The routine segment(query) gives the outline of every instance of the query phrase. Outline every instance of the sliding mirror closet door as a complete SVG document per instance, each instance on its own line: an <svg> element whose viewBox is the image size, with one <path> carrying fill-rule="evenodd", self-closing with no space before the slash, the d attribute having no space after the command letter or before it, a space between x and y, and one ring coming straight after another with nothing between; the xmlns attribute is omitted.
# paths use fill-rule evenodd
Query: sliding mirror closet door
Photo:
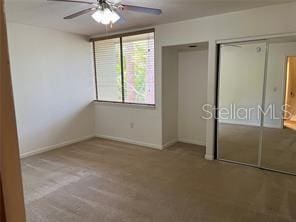
<svg viewBox="0 0 296 222"><path fill-rule="evenodd" d="M270 40L266 82L265 101L265 110L263 127L261 167L278 171L296 174L296 38L290 38Z"/></svg>
<svg viewBox="0 0 296 222"><path fill-rule="evenodd" d="M225 44L220 45L219 85L218 100L218 120L217 133L218 159L258 166L259 148L261 141L261 113L257 106L262 106L265 67L266 53L266 42L263 41L248 42Z"/></svg>

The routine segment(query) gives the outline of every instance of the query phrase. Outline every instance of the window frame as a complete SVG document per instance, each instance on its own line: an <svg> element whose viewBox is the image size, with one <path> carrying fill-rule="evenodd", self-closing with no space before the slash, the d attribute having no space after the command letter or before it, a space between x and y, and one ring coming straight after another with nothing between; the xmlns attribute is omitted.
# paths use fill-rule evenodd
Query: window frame
<svg viewBox="0 0 296 222"><path fill-rule="evenodd" d="M156 107L156 84L155 82L156 78L155 71L155 43L154 46L154 104L136 103L125 102L125 94L124 81L124 77L123 56L123 43L122 39L125 37L134 36L144 34L153 33L154 37L154 44L155 42L155 30L153 27L152 29L148 29L132 32L123 33L119 34L112 35L100 37L90 39L91 45L92 43L93 57L94 70L95 86L95 91L96 95L95 102L104 103L117 104L121 104L132 105L141 106ZM98 84L98 75L96 63L97 63L96 58L95 42L100 41L111 39L116 39L116 38L120 40L120 51L121 73L121 85L122 101L109 101L101 100L99 99Z"/></svg>

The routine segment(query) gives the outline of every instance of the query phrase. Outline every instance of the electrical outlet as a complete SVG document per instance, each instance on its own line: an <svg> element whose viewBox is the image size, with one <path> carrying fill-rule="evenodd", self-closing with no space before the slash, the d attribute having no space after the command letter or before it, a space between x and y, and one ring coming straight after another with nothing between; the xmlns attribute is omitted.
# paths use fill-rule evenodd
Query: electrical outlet
<svg viewBox="0 0 296 222"><path fill-rule="evenodd" d="M134 129L132 128L134 128L134 123L132 121L130 124L130 128Z"/></svg>

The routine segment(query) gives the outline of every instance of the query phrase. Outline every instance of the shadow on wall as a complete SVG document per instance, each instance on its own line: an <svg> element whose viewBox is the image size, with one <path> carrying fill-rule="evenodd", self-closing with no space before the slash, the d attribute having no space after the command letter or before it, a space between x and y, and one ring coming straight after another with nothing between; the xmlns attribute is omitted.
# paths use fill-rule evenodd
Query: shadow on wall
<svg viewBox="0 0 296 222"><path fill-rule="evenodd" d="M48 112L52 115L56 117L50 119L49 117L50 121L45 121L41 120L36 124L20 124L19 131L20 149L21 157L25 157L33 154L52 149L65 145L80 141L94 136L94 123L93 119L94 113L94 108L92 103L91 103L77 110L70 110L67 112L63 112L62 115L58 115L54 112Z"/></svg>

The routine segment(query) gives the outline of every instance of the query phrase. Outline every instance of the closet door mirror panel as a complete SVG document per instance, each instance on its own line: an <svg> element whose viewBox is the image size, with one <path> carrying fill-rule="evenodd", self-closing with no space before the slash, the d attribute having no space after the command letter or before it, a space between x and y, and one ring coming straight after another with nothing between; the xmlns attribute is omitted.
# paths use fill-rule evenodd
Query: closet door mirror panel
<svg viewBox="0 0 296 222"><path fill-rule="evenodd" d="M269 47L269 52L267 70L265 98L265 109L263 129L261 166L265 168L292 173L296 174L296 39L290 38L286 40L271 40Z"/></svg>
<svg viewBox="0 0 296 222"><path fill-rule="evenodd" d="M220 45L219 80L218 105L217 135L218 159L232 161L252 165L258 165L258 156L260 143L261 123L261 113L259 109L262 105L266 54L266 42L262 41L258 42L249 42L225 44Z"/></svg>

